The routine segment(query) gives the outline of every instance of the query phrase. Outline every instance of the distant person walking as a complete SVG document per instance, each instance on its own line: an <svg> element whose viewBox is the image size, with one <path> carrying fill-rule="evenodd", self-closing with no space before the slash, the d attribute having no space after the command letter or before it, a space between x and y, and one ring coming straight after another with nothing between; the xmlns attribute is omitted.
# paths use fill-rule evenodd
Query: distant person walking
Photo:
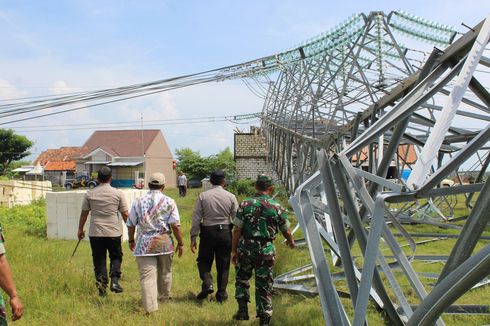
<svg viewBox="0 0 490 326"><path fill-rule="evenodd" d="M179 190L179 195L180 197L184 197L186 196L187 188L187 180L186 176L183 171L180 171L177 180L177 182Z"/></svg>
<svg viewBox="0 0 490 326"><path fill-rule="evenodd" d="M214 258L216 259L217 279L217 286L216 301L221 302L227 301L228 295L226 291L228 281L229 270L230 264L231 242L231 222L235 215L238 208L237 200L235 196L223 188L225 184L225 176L223 171L216 171L211 174L210 179L211 184L213 185L211 189L201 193L197 199L192 217L191 238L191 250L194 254L197 249L197 237L199 234L200 239L197 263L200 277L202 281L201 292L197 295L197 299L202 300L206 298L210 294L214 292L211 271Z"/></svg>
<svg viewBox="0 0 490 326"><path fill-rule="evenodd" d="M292 238L288 220L285 211L276 200L270 197L273 191L272 179L264 175L258 175L255 186L257 192L254 197L245 199L240 205L234 221L232 244L232 260L236 267L236 290L235 295L239 308L234 316L235 320L249 320L248 304L250 300L249 283L253 270L255 270L255 298L257 315L260 319L260 325L269 325L272 314L272 303L273 269L275 258L275 248L273 242L278 231L282 232L290 248L294 248L295 244Z"/></svg>
<svg viewBox="0 0 490 326"><path fill-rule="evenodd" d="M128 206L122 192L114 188L110 185L112 178L112 170L108 167L103 167L98 171L97 178L100 184L86 193L82 205L82 209L79 222L78 239L83 239L85 236L84 227L89 213L91 213L89 232L89 237L92 251L92 255L97 288L100 296L105 296L108 283L106 260L107 252L109 253L110 263L110 270L109 275L111 279L110 290L116 293L124 292L119 283L123 253L121 248L122 224L117 213L120 212L124 221L126 221L128 214Z"/></svg>
<svg viewBox="0 0 490 326"><path fill-rule="evenodd" d="M172 230L177 240L177 247L178 257L182 256L184 247L178 209L174 200L162 193L165 186L165 176L161 173L154 173L151 177L148 185L150 190L146 195L135 200L133 204L127 221L129 244L131 250L136 258L139 272L143 309L148 313L158 310L158 301L170 300L172 280L172 264L174 249L174 243L171 236Z"/></svg>
<svg viewBox="0 0 490 326"><path fill-rule="evenodd" d="M16 288L13 279L11 269L6 257L6 252L4 244L4 240L2 230L0 226L0 286L3 290L10 297L9 302L12 312L12 319L13 321L17 320L21 318L23 314L23 306L17 294ZM2 297L0 294L0 325L2 326L7 325L7 317L5 305Z"/></svg>

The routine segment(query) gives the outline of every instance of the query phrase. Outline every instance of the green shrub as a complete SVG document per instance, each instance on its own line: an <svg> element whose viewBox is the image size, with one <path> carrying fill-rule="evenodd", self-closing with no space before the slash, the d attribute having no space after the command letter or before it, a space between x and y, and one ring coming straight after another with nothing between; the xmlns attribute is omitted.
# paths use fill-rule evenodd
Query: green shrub
<svg viewBox="0 0 490 326"><path fill-rule="evenodd" d="M9 209L5 207L0 208L0 223L6 230L10 227L14 227L21 230L27 234L45 238L46 236L46 207L45 200L37 200L28 205L17 205Z"/></svg>
<svg viewBox="0 0 490 326"><path fill-rule="evenodd" d="M242 179L240 180L236 180L229 185L227 190L233 193L237 196L247 196L245 197L253 196L255 193L255 181L250 179Z"/></svg>

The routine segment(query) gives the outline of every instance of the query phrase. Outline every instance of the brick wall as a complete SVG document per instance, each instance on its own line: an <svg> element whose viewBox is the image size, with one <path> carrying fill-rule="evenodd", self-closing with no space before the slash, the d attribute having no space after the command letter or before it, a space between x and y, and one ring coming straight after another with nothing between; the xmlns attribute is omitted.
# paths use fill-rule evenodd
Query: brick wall
<svg viewBox="0 0 490 326"><path fill-rule="evenodd" d="M234 136L234 154L237 171L237 178L240 179L247 179L245 178L255 179L258 174L263 174L272 175L272 167L268 159L267 149L264 137L262 135L253 133L236 133Z"/></svg>

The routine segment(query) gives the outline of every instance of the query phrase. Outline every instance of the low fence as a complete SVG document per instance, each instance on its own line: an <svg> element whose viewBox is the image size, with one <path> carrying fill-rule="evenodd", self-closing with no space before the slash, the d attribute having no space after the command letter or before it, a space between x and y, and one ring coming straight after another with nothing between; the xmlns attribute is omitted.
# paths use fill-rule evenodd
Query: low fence
<svg viewBox="0 0 490 326"><path fill-rule="evenodd" d="M78 190L74 191L52 192L46 193L47 236L51 239L77 239L77 235L79 220L83 199L87 190ZM126 199L129 206L129 208L135 199L145 194L148 190L126 189L121 189ZM127 240L127 229L123 224L123 240ZM88 236L88 229L90 222L90 214L85 226L85 231ZM119 216L121 225L123 223L122 218Z"/></svg>
<svg viewBox="0 0 490 326"><path fill-rule="evenodd" d="M0 206L5 207L11 207L15 205L28 205L34 200L45 198L47 193L52 191L52 185L50 181L32 181L10 180L0 181Z"/></svg>

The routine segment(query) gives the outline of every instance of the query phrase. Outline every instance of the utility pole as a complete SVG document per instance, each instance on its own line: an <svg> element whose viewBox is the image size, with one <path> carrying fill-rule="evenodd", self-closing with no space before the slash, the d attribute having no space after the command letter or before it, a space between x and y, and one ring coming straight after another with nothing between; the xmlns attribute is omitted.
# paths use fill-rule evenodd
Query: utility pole
<svg viewBox="0 0 490 326"><path fill-rule="evenodd" d="M146 185L146 179L145 162L145 155L144 138L143 119L143 112L141 112L141 145L143 161L143 184Z"/></svg>

